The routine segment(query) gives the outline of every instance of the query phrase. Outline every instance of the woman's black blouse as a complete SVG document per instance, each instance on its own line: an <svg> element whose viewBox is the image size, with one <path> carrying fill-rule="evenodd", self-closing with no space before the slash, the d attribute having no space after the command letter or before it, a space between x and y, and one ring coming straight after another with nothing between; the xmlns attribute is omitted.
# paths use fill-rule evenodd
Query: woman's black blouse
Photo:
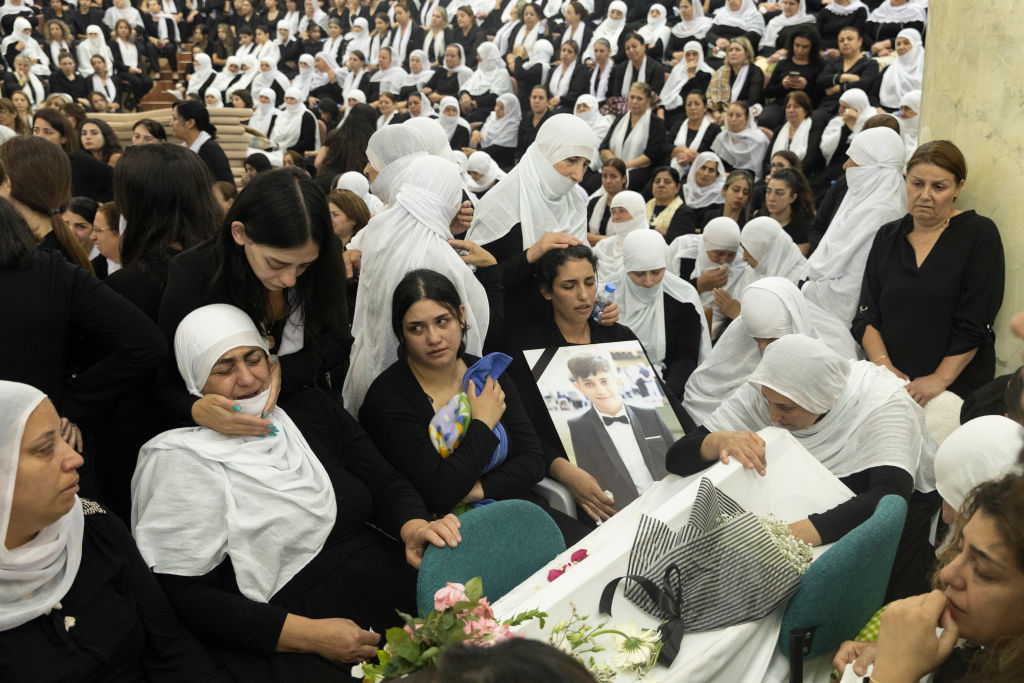
<svg viewBox="0 0 1024 683"><path fill-rule="evenodd" d="M866 264L860 303L852 328L853 336L861 341L868 324L880 332L893 365L913 379L934 373L944 357L958 355L977 348L977 354L948 389L964 398L994 377L995 364L993 324L1002 301L1004 286L1004 254L998 230L993 222L971 210L953 217L921 265L917 266L915 252L907 237L913 228L911 215L882 226L875 238Z"/></svg>
<svg viewBox="0 0 1024 683"><path fill-rule="evenodd" d="M664 120L651 113L648 137L643 152L650 160L650 165L647 169L652 170L661 165L670 150L665 148L668 146ZM610 149L611 140L616 127L623 117L630 117L629 111L617 117L609 129L604 139L599 146L600 150ZM627 137L632 127L627 119ZM626 163L632 159L624 159Z"/></svg>
<svg viewBox="0 0 1024 683"><path fill-rule="evenodd" d="M55 609L15 628L0 632L0 679L8 683L61 681L126 683L140 681L176 683L183 681L211 681L224 682L233 680L217 668L197 641L182 625L121 521L94 502L82 500L85 516L81 563L71 587Z"/></svg>
<svg viewBox="0 0 1024 683"><path fill-rule="evenodd" d="M828 49L836 49L838 45L838 35L845 26L855 26L863 37L868 12L866 8L861 8L848 15L842 15L823 9L817 14L817 21L818 31L822 38L823 48ZM864 47L869 49L870 45L865 37Z"/></svg>
<svg viewBox="0 0 1024 683"><path fill-rule="evenodd" d="M803 91L811 100L813 107L817 107L821 99L822 91L818 84L818 77L824 69L825 63L821 61L813 62L803 65L794 63L789 57L780 61L774 70L764 91L764 95L769 102L775 101L779 106L784 106L785 97L794 90L783 87L782 83L784 78L792 72L796 72L808 82Z"/></svg>
<svg viewBox="0 0 1024 683"><path fill-rule="evenodd" d="M844 70L844 62L842 56L827 61L817 78L817 87L822 97L816 106L832 114L837 113L839 100L843 93L850 89L860 89L872 98L876 97L876 82L879 76L878 62L864 55L852 65L849 70ZM839 83L839 77L845 74L859 75L859 81ZM840 89L838 93L829 95L824 92L835 85L839 85Z"/></svg>

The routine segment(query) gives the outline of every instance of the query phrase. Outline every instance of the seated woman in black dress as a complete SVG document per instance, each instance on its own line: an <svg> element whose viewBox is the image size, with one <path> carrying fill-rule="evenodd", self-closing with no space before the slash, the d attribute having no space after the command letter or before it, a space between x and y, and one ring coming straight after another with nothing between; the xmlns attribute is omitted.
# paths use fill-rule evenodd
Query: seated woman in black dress
<svg viewBox="0 0 1024 683"><path fill-rule="evenodd" d="M2 565L4 579L0 588L0 676L6 681L70 680L227 681L232 680L216 668L205 651L182 626L121 521L98 504L77 496L82 457L62 438L63 427L54 406L42 391L25 384L0 380L0 467L5 485L0 491L0 525L5 531Z"/></svg>
<svg viewBox="0 0 1024 683"><path fill-rule="evenodd" d="M646 83L636 82L629 88L628 111L619 116L612 125L600 146L600 153L603 159L618 158L623 160L628 170L628 189L639 192L643 189L650 179L654 168L662 165L668 153L664 120L652 114L652 88Z"/></svg>
<svg viewBox="0 0 1024 683"><path fill-rule="evenodd" d="M431 512L442 515L461 505L513 498L526 499L548 508L544 500L529 491L544 475L546 463L538 439L522 407L514 382L498 379L510 359L503 354L491 354L482 359L464 353L464 310L458 292L449 279L436 271L422 269L409 272L396 287L392 303L392 326L399 341L399 359L374 380L359 411L360 421L386 459L417 488ZM549 509L571 546L586 534L586 528L562 514ZM492 302L492 307L500 310L500 302Z"/></svg>
<svg viewBox="0 0 1024 683"><path fill-rule="evenodd" d="M784 97L784 122L774 130L770 148L771 152L765 160L762 177L770 172L771 157L782 151L791 151L800 159L803 172L810 176L814 175L825 167L825 161L821 151L821 139L824 126L819 126L814 123L812 116L813 111L811 100L804 91L793 91Z"/></svg>
<svg viewBox="0 0 1024 683"><path fill-rule="evenodd" d="M409 611L415 603L415 575L405 563L417 568L427 543L457 545L459 523L453 516L429 523L423 503L410 484L386 463L354 419L331 397L311 387L289 397L289 413L277 406L268 415L276 427L266 437L226 436L205 428L176 429L159 435L143 447L133 482L133 532L143 557L156 574L179 615L238 680L347 680L348 663L374 658L380 630L399 622L394 609ZM192 395L216 396L244 414L263 415L277 358L268 354L266 342L246 312L225 303L193 310L179 325L174 340L181 375ZM369 521L392 538L368 527Z"/></svg>
<svg viewBox="0 0 1024 683"><path fill-rule="evenodd" d="M802 91L809 97L812 110L821 99L821 90L818 85L818 77L825 66L821 56L821 39L813 25L804 24L794 28L786 45L788 56L780 60L773 71L764 91L766 105L758 120L760 126L771 129L781 124L784 119L784 108L786 96L793 92Z"/></svg>
<svg viewBox="0 0 1024 683"><path fill-rule="evenodd" d="M1004 294L1004 255L999 233L993 222L971 210L959 210L955 204L967 176L966 160L953 142L939 140L920 146L907 164L907 216L881 227L874 239L865 268L860 304L853 322L853 333L865 350L868 359L911 381L906 390L922 406L947 389L965 398L993 377L995 366L993 324Z"/></svg>

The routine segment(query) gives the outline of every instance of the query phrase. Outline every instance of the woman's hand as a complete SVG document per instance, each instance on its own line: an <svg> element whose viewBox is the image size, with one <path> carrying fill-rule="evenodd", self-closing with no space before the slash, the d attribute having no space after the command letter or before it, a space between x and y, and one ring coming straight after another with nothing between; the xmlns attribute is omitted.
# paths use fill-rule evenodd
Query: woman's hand
<svg viewBox="0 0 1024 683"><path fill-rule="evenodd" d="M361 265L361 250L355 249L346 249L343 253L343 260L346 274L346 278L352 279L360 269Z"/></svg>
<svg viewBox="0 0 1024 683"><path fill-rule="evenodd" d="M847 107L842 115L842 119L845 125L852 130L858 119L860 112L851 107Z"/></svg>
<svg viewBox="0 0 1024 683"><path fill-rule="evenodd" d="M251 436L265 436L276 433L276 429L268 420L255 416L241 413L239 407L230 399L218 394L206 394L192 405L191 414L195 423L226 435Z"/></svg>
<svg viewBox="0 0 1024 683"><path fill-rule="evenodd" d="M462 539L460 531L461 523L455 515L449 514L440 519L429 522L422 519L416 519L406 522L400 531L400 535L405 545L406 560L412 567L419 569L427 545L433 545L437 547L456 547Z"/></svg>
<svg viewBox="0 0 1024 683"><path fill-rule="evenodd" d="M474 380L469 380L467 394L468 401L473 419L482 421L492 430L496 427L506 409L505 394L497 381L488 375L484 386L478 397Z"/></svg>
<svg viewBox="0 0 1024 683"><path fill-rule="evenodd" d="M280 393L282 381L281 368L278 356L271 354L268 357L268 363L270 371L270 382L268 398L264 406L261 416L265 418L274 411Z"/></svg>
<svg viewBox="0 0 1024 683"><path fill-rule="evenodd" d="M937 374L930 374L913 380L906 388L908 392L917 403L923 407L931 400L945 391L948 385Z"/></svg>
<svg viewBox="0 0 1024 683"><path fill-rule="evenodd" d="M714 290L716 288L723 287L728 282L729 268L724 268L712 267L700 275L697 279L697 291L701 293Z"/></svg>
<svg viewBox="0 0 1024 683"><path fill-rule="evenodd" d="M606 520L615 514L614 501L601 487L593 476L564 458L556 458L551 465L551 474L567 487L577 503L593 520L598 522Z"/></svg>
<svg viewBox="0 0 1024 683"><path fill-rule="evenodd" d="M950 612L946 596L940 590L934 590L927 594L915 596L893 602L882 615L873 676L886 683L912 683L935 669L949 657L957 641L959 633L958 627ZM944 629L941 635L936 635L936 629L939 625Z"/></svg>
<svg viewBox="0 0 1024 683"><path fill-rule="evenodd" d="M833 667L842 673L848 664L852 662L854 673L859 676L866 676L868 667L874 663L877 654L877 642L845 641L840 647L833 661Z"/></svg>
<svg viewBox="0 0 1024 683"><path fill-rule="evenodd" d="M739 317L741 310L741 305L739 301L734 298L727 292L723 289L719 288L712 289L714 303L722 312L725 315L731 319Z"/></svg>
<svg viewBox="0 0 1024 683"><path fill-rule="evenodd" d="M66 418L60 417L60 433L61 439L78 452L81 453L83 448L83 441L81 432L77 425Z"/></svg>
<svg viewBox="0 0 1024 683"><path fill-rule="evenodd" d="M612 301L602 309L599 320L599 324L603 326L610 326L619 321L619 310L616 302Z"/></svg>
<svg viewBox="0 0 1024 683"><path fill-rule="evenodd" d="M766 453L764 440L754 432L748 431L722 431L710 433L704 440L701 446L701 457L707 461L718 460L724 464L728 464L731 457L736 459L744 468L756 470L763 477L766 472Z"/></svg>
<svg viewBox="0 0 1024 683"><path fill-rule="evenodd" d="M532 264L537 262L544 254L553 249L563 249L567 247L581 244L581 241L567 233L561 232L548 232L527 249L526 256L528 262Z"/></svg>
<svg viewBox="0 0 1024 683"><path fill-rule="evenodd" d="M689 164L693 162L698 154L698 151L685 147L680 146L674 148L671 154L672 158L680 164Z"/></svg>
<svg viewBox="0 0 1024 683"><path fill-rule="evenodd" d="M473 219L474 213L473 203L467 200L461 203L459 210L449 227L453 234L463 234L469 229Z"/></svg>
<svg viewBox="0 0 1024 683"><path fill-rule="evenodd" d="M349 619L339 618L310 619L289 613L286 617L276 648L278 652L314 653L333 661L352 663L368 661L376 656L380 635L363 629Z"/></svg>
<svg viewBox="0 0 1024 683"><path fill-rule="evenodd" d="M472 147L479 147L482 140L482 132L479 130L474 130L471 134L471 139L470 143Z"/></svg>
<svg viewBox="0 0 1024 683"><path fill-rule="evenodd" d="M840 75L838 79L839 83L854 83L859 81L861 77L857 74L851 73L845 73Z"/></svg>
<svg viewBox="0 0 1024 683"><path fill-rule="evenodd" d="M453 239L447 242L457 251L464 251L468 253L460 253L460 258L468 265L480 268L492 266L497 264L496 258L491 253L472 241Z"/></svg>

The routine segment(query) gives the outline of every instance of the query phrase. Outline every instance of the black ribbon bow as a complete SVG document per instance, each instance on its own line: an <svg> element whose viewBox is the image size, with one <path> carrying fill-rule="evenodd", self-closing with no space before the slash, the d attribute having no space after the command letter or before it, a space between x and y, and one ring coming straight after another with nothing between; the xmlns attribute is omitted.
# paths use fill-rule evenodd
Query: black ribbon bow
<svg viewBox="0 0 1024 683"><path fill-rule="evenodd" d="M629 420L626 415L622 415L614 417L610 417L601 415L602 419L605 425L609 426L616 423L629 424Z"/></svg>

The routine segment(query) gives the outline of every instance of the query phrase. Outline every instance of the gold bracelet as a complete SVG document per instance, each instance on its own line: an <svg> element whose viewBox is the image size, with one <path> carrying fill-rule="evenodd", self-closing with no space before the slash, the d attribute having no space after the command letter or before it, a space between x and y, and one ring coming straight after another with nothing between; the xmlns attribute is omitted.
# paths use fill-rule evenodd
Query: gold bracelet
<svg viewBox="0 0 1024 683"><path fill-rule="evenodd" d="M882 355L873 360L872 362L877 364L877 363L883 359L887 359L889 357L886 355Z"/></svg>

